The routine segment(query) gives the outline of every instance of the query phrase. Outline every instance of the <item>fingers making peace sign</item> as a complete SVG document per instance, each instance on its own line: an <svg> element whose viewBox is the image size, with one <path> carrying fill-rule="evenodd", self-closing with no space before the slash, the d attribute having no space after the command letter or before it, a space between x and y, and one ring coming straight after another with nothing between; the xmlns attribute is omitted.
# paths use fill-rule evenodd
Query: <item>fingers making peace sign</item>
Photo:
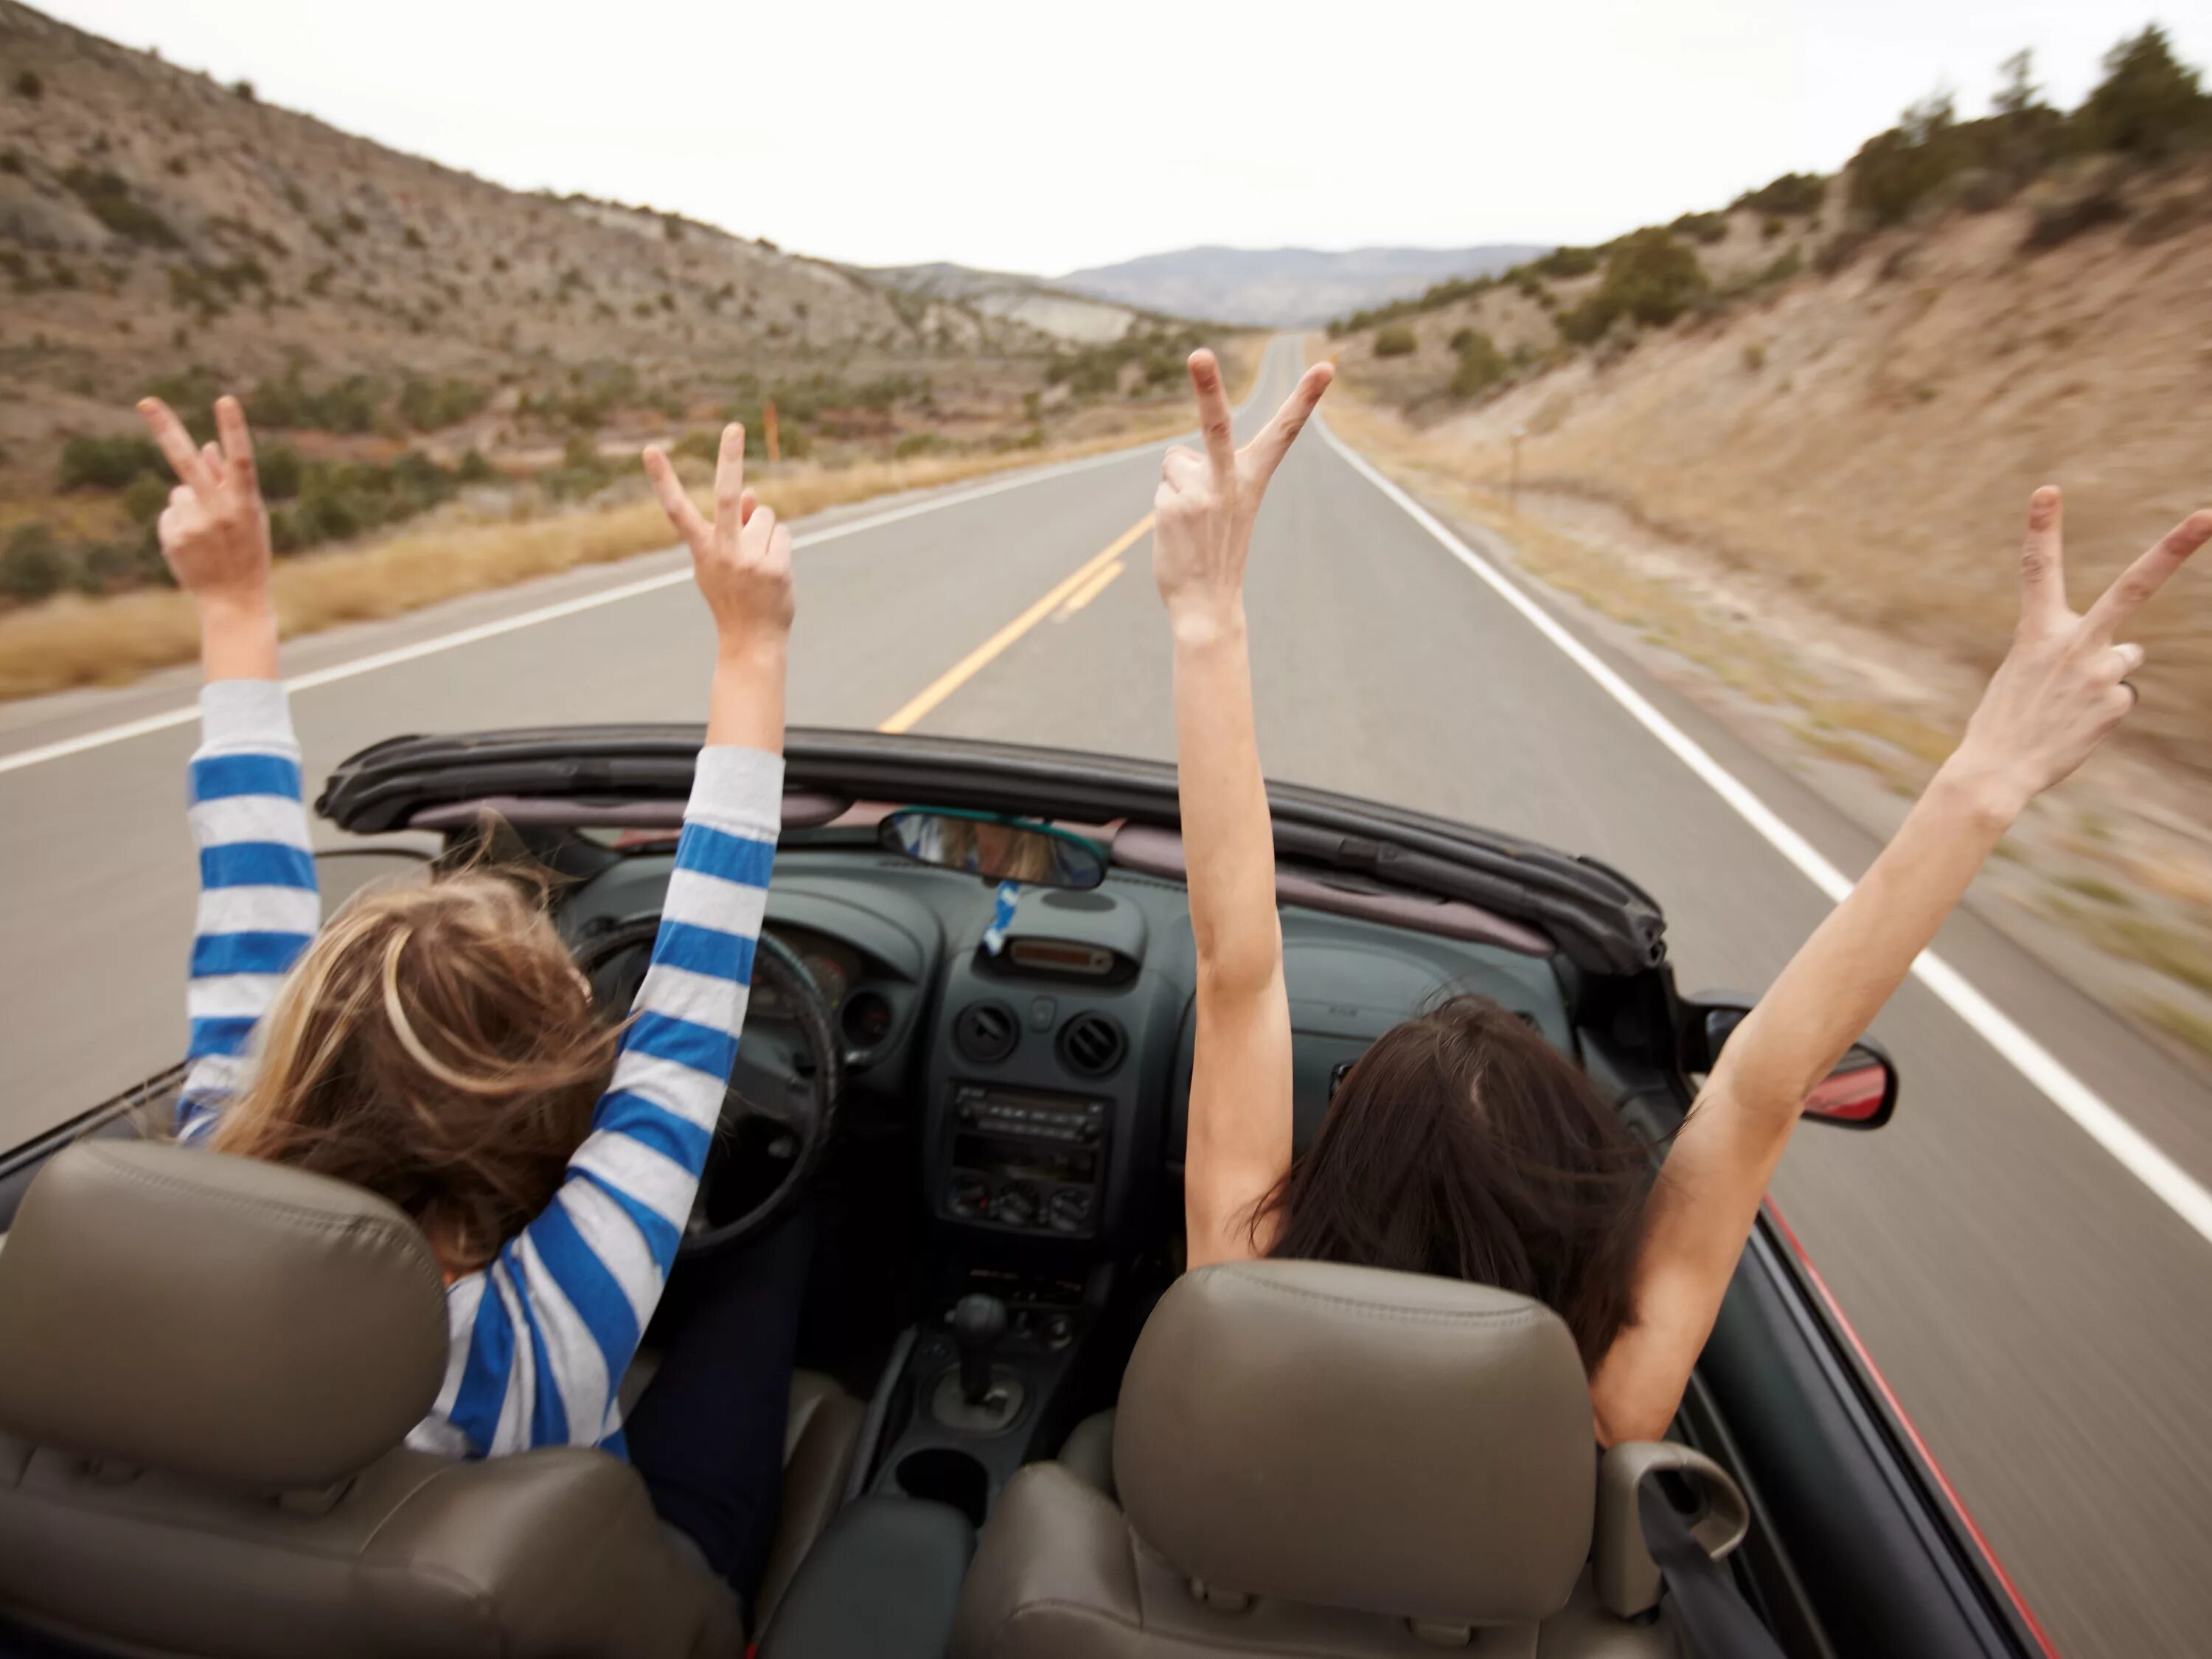
<svg viewBox="0 0 2212 1659"><path fill-rule="evenodd" d="M1999 787L2012 809L2069 775L2134 708L2137 695L2128 678L2145 661L2142 646L2114 641L2115 634L2201 546L2212 538L2212 511L2198 511L2174 527L2118 577L2084 614L2075 615L2066 599L2063 555L2063 501L2058 489L2045 486L2033 495L2021 557L2022 611L2014 644L1984 693L1960 746L1959 758Z"/></svg>
<svg viewBox="0 0 2212 1659"><path fill-rule="evenodd" d="M642 461L664 510L693 554L695 579L714 616L720 643L726 651L781 647L794 617L790 533L744 483L744 426L732 422L723 430L718 458L711 524L692 501L665 452L655 447L643 451Z"/></svg>
<svg viewBox="0 0 2212 1659"><path fill-rule="evenodd" d="M1154 503L1154 574L1173 623L1208 623L1241 603L1242 584L1252 529L1267 485L1334 378L1334 368L1326 362L1310 367L1266 426L1240 449L1235 443L1232 420L1218 362L1210 350L1194 351L1188 365L1198 400L1205 456L1177 445L1167 452Z"/></svg>
<svg viewBox="0 0 2212 1659"><path fill-rule="evenodd" d="M251 434L238 399L225 395L214 405L219 442L198 447L175 414L158 398L147 398L137 408L179 481L155 525L161 549L179 584L201 605L219 604L266 610L270 561L268 517L260 495Z"/></svg>

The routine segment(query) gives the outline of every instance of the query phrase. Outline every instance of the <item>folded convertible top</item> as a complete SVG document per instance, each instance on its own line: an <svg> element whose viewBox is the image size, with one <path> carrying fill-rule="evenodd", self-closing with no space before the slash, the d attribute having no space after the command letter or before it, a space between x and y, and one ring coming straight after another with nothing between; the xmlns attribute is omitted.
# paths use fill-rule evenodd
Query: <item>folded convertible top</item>
<svg viewBox="0 0 2212 1659"><path fill-rule="evenodd" d="M1576 966L1592 973L1632 975L1665 961L1664 918L1649 894L1601 862L1427 814L1302 786L1267 785L1278 854L1303 866L1476 904L1543 930ZM386 739L349 757L331 774L316 810L340 829L367 835L405 828L426 808L494 797L590 803L679 801L688 795L703 727L673 724L556 727ZM793 727L786 736L787 789L843 799L938 804L1097 823L1117 819L1179 829L1176 769L1167 763L1063 750L957 738Z"/></svg>

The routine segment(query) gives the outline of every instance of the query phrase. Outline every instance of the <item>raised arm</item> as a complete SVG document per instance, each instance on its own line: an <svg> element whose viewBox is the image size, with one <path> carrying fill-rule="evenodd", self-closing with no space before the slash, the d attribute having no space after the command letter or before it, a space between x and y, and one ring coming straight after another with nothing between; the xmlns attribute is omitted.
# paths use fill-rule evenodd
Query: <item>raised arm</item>
<svg viewBox="0 0 2212 1659"><path fill-rule="evenodd" d="M249 1079L252 1035L290 967L311 941L319 921L319 902L301 793L300 756L282 685L276 682L277 629L270 587L270 548L248 427L236 399L226 397L215 406L221 443L198 447L173 412L156 398L138 406L179 481L155 526L163 556L199 616L204 673L202 743L188 767L189 818L199 852L200 888L187 994L190 1036L187 1073L174 1123L180 1139L203 1137Z"/></svg>
<svg viewBox="0 0 2212 1659"><path fill-rule="evenodd" d="M1954 752L1865 876L1821 924L1728 1042L1666 1160L1649 1209L1636 1284L1634 1319L1603 1358L1592 1383L1601 1439L1657 1439L1673 1417L1803 1103L1901 982L2001 837L2034 796L2069 776L2133 708L2136 695L2126 678L2144 659L2140 646L2113 643L2114 633L2212 533L2212 512L2196 513L2139 559L2082 617L2070 611L2063 592L2059 491L2046 487L2033 496L2022 558L2023 608L2017 635Z"/></svg>
<svg viewBox="0 0 2212 1659"><path fill-rule="evenodd" d="M715 619L717 644L707 729L647 972L633 1004L610 1083L554 1202L482 1272L457 1281L448 1292L455 1355L431 1418L415 1441L428 1449L496 1455L544 1444L599 1444L617 1431L616 1394L663 1289L697 1189L736 1054L780 823L787 641L793 612L789 534L743 485L743 428L732 425L723 433L713 523L698 514L659 451L647 451L644 461L672 521L694 552L696 580Z"/></svg>
<svg viewBox="0 0 2212 1659"><path fill-rule="evenodd" d="M1275 895L1272 827L1257 751L1241 584L1254 524L1268 481L1329 384L1334 371L1326 364L1310 368L1266 428L1240 452L1218 364L1210 351L1189 358L1206 453L1170 448L1155 501L1154 568L1172 632L1179 797L1190 910L1197 948L1196 1036L1185 1162L1188 1266L1255 1255L1270 1242L1254 1234L1255 1207L1288 1168L1291 1152L1291 1043Z"/></svg>

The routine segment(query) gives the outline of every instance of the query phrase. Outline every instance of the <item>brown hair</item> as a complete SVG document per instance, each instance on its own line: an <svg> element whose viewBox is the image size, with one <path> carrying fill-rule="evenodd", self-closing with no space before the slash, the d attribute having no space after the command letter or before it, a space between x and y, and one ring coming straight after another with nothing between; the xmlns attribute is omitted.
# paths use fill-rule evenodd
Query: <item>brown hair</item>
<svg viewBox="0 0 2212 1659"><path fill-rule="evenodd" d="M1269 1255L1332 1261L1455 1277L1511 1290L1545 1302L1565 1318L1587 1367L1594 1367L1632 1315L1632 1277L1650 1172L1647 1150L1571 1060L1512 1012L1485 997L1459 996L1386 1032L1345 1076L1316 1139L1256 1209L1255 1231L1272 1218L1279 1228Z"/></svg>
<svg viewBox="0 0 2212 1659"><path fill-rule="evenodd" d="M482 1265L551 1201L611 1071L619 1033L594 1017L588 989L544 910L511 880L463 872L421 885L366 892L331 920L295 967L263 1024L261 1053L251 1086L222 1117L210 1143L216 1150L285 1164L344 1180L390 1199L425 1228L444 1266L458 1273Z"/></svg>

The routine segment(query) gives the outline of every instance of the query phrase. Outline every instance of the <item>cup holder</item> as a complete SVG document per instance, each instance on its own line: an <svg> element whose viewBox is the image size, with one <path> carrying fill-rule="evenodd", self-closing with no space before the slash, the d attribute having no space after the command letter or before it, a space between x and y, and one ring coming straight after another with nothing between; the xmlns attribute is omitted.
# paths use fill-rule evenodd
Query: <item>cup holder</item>
<svg viewBox="0 0 2212 1659"><path fill-rule="evenodd" d="M979 1530L985 1522L988 1497L988 1475L982 1464L969 1454L953 1448L937 1447L918 1449L903 1456L896 1466L895 1478L899 1489L911 1497L941 1503L958 1510Z"/></svg>

